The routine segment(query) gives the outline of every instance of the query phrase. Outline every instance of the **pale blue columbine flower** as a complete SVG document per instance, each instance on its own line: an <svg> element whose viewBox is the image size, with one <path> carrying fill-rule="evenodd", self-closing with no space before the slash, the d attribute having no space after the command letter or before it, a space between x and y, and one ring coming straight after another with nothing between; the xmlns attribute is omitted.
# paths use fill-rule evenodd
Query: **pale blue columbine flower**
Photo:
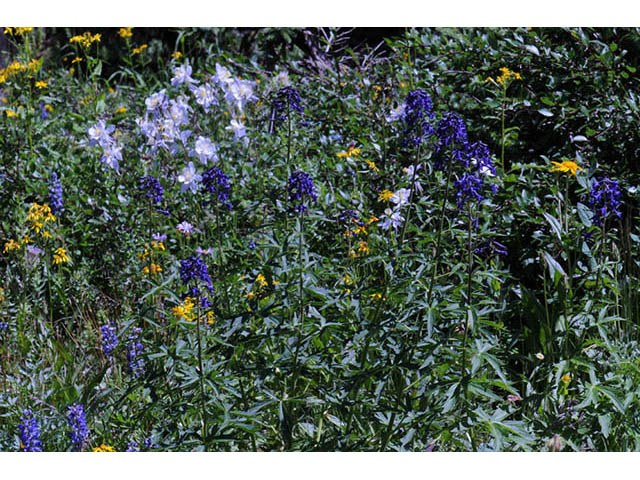
<svg viewBox="0 0 640 480"><path fill-rule="evenodd" d="M202 164L206 165L209 160L218 161L217 150L216 146L212 143L210 139L199 135L195 143L195 149L189 154L192 156L197 156Z"/></svg>
<svg viewBox="0 0 640 480"><path fill-rule="evenodd" d="M192 94L194 95L197 104L202 106L207 114L209 109L212 105L217 105L218 101L216 97L212 84L206 83L197 87L191 87Z"/></svg>
<svg viewBox="0 0 640 480"><path fill-rule="evenodd" d="M182 65L184 66L174 68L174 76L171 81L171 85L174 87L184 84L197 84L198 82L191 77L192 69L191 65Z"/></svg>
<svg viewBox="0 0 640 480"><path fill-rule="evenodd" d="M400 208L408 203L411 191L405 188L402 188L396 192L390 197L390 201L396 204L396 208Z"/></svg>
<svg viewBox="0 0 640 480"><path fill-rule="evenodd" d="M105 120L99 120L97 124L89 128L87 132L90 138L89 145L92 146L98 145L104 148L104 146L112 142L110 135L115 130L115 126L111 125L107 126Z"/></svg>
<svg viewBox="0 0 640 480"><path fill-rule="evenodd" d="M193 225L186 221L183 221L176 226L177 230L184 235L188 236L192 234L194 230L194 229Z"/></svg>
<svg viewBox="0 0 640 480"><path fill-rule="evenodd" d="M160 114L166 107L168 103L168 98L166 94L166 90L164 89L151 95L145 100L145 104L147 108L148 113L156 114Z"/></svg>
<svg viewBox="0 0 640 480"><path fill-rule="evenodd" d="M246 138L246 131L245 124L241 120L237 119L232 119L229 126L226 127L226 130L232 130L234 134L234 140L236 141L242 138Z"/></svg>
<svg viewBox="0 0 640 480"><path fill-rule="evenodd" d="M121 154L122 147L114 143L104 146L104 151L101 160L103 164L108 166L117 172L119 172L119 163L122 159L122 152Z"/></svg>
<svg viewBox="0 0 640 480"><path fill-rule="evenodd" d="M241 80L236 78L228 86L225 97L226 101L231 105L235 105L241 113L248 102L256 102L259 98L254 94L254 90L255 83L247 80Z"/></svg>
<svg viewBox="0 0 640 480"><path fill-rule="evenodd" d="M231 72L227 68L220 65L216 62L216 73L214 77L214 81L221 87L226 91L229 84L233 82L233 78Z"/></svg>
<svg viewBox="0 0 640 480"><path fill-rule="evenodd" d="M176 100L170 100L170 104L168 113L170 118L171 118L176 126L181 126L189 123L189 112L193 109L188 105L186 96L181 96Z"/></svg>
<svg viewBox="0 0 640 480"><path fill-rule="evenodd" d="M417 180L418 176L418 171L421 169L422 165L418 164L416 168L415 164L405 168L404 167L403 171L411 182L413 179L413 185L416 191L421 193L423 192L423 188L420 182Z"/></svg>
<svg viewBox="0 0 640 480"><path fill-rule="evenodd" d="M383 230L387 230L391 227L393 227L395 231L402 223L405 220L398 210L394 210L387 208L381 218L381 220L384 219L380 224L380 226Z"/></svg>
<svg viewBox="0 0 640 480"><path fill-rule="evenodd" d="M392 110L389 115L385 117L386 121L390 123L397 121L403 118L405 113L406 108L406 104L402 103L397 107Z"/></svg>
<svg viewBox="0 0 640 480"><path fill-rule="evenodd" d="M281 71L276 75L274 77L272 81L275 88L279 89L290 86L292 85L291 79L290 81L288 73L285 69L285 71Z"/></svg>
<svg viewBox="0 0 640 480"><path fill-rule="evenodd" d="M189 190L193 193L196 193L199 187L199 185L202 179L202 176L196 172L193 162L189 162L188 166L184 167L181 174L178 177L178 181L182 183L181 192Z"/></svg>

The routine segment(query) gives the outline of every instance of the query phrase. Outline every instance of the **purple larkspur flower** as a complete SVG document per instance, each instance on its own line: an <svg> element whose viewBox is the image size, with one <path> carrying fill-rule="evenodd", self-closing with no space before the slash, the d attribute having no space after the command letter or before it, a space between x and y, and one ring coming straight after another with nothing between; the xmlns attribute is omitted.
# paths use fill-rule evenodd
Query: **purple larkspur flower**
<svg viewBox="0 0 640 480"><path fill-rule="evenodd" d="M306 211L305 202L307 199L316 202L317 198L313 181L310 175L302 170L297 170L292 173L288 180L287 187L290 202L292 203L292 210L300 213Z"/></svg>
<svg viewBox="0 0 640 480"><path fill-rule="evenodd" d="M291 86L286 86L278 91L276 95L276 99L273 104L275 119L279 122L281 122L288 118L289 113L295 111L302 115L304 114L304 108L300 105L301 101L301 98L298 90Z"/></svg>
<svg viewBox="0 0 640 480"><path fill-rule="evenodd" d="M40 433L38 424L30 409L25 409L21 418L22 423L18 425L19 433L21 444L21 450L28 452L42 452L42 444L40 438Z"/></svg>
<svg viewBox="0 0 640 480"><path fill-rule="evenodd" d="M50 177L49 194L49 204L54 215L60 216L64 210L63 197L62 188L61 183L56 172L52 172Z"/></svg>
<svg viewBox="0 0 640 480"><path fill-rule="evenodd" d="M205 190L208 192L231 211L232 205L229 201L230 187L228 178L224 172L218 167L213 167L205 172L202 178L202 182Z"/></svg>
<svg viewBox="0 0 640 480"><path fill-rule="evenodd" d="M598 180L595 177L592 182L592 187L587 202L593 213L593 223L597 226L602 226L611 215L621 218L622 215L619 209L621 204L621 193L619 183L615 180L604 177Z"/></svg>
<svg viewBox="0 0 640 480"><path fill-rule="evenodd" d="M76 451L82 450L86 444L89 436L89 431L86 422L85 414L83 409L83 405L77 403L68 407L67 420L70 429L69 433L73 448Z"/></svg>
<svg viewBox="0 0 640 480"><path fill-rule="evenodd" d="M132 334L128 338L127 353L128 369L130 374L137 379L144 373L144 361L141 355L144 351L144 347L139 338L142 331L142 329L134 326Z"/></svg>
<svg viewBox="0 0 640 480"><path fill-rule="evenodd" d="M181 279L184 285L187 285L191 282L196 282L200 281L210 286L212 282L209 275L207 265L201 257L197 255L180 261L180 273Z"/></svg>
<svg viewBox="0 0 640 480"><path fill-rule="evenodd" d="M434 129L428 120L434 117L432 110L432 102L430 96L423 90L414 90L409 92L404 103L404 110L403 117L405 125L404 134L403 146L411 145L415 147L434 134Z"/></svg>
<svg viewBox="0 0 640 480"><path fill-rule="evenodd" d="M157 179L151 175L148 175L140 177L138 185L140 190L144 193L147 199L153 199L154 204L158 204L162 203L163 199L164 190L158 179Z"/></svg>
<svg viewBox="0 0 640 480"><path fill-rule="evenodd" d="M484 198L481 191L484 182L480 178L470 173L466 172L461 178L454 183L454 187L456 191L456 202L459 209L462 209L467 201L471 199L475 199L480 203Z"/></svg>
<svg viewBox="0 0 640 480"><path fill-rule="evenodd" d="M103 354L107 357L109 357L118 345L117 332L116 326L112 321L107 325L101 325L102 341L102 348Z"/></svg>

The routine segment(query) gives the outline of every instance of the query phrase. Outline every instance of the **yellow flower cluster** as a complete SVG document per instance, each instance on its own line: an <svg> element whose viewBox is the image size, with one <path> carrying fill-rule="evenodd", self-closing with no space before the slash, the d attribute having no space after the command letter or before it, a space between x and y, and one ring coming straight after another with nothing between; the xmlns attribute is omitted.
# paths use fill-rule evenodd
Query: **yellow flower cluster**
<svg viewBox="0 0 640 480"><path fill-rule="evenodd" d="M70 257L68 256L66 251L64 248L60 247L59 248L55 250L53 259L52 264L57 265L63 263L67 263L70 261Z"/></svg>
<svg viewBox="0 0 640 480"><path fill-rule="evenodd" d="M395 194L387 189L385 189L381 191L378 196L378 200L383 201L389 201L390 198Z"/></svg>
<svg viewBox="0 0 640 480"><path fill-rule="evenodd" d="M149 248L149 244L145 245L145 252L136 254L141 262L146 262L150 255L151 257L150 266L149 264L143 267L143 273L146 275L156 275L163 271L160 265L153 262L153 251L165 251L165 247L163 242L155 241L151 241L151 251Z"/></svg>
<svg viewBox="0 0 640 480"><path fill-rule="evenodd" d="M4 292L4 288L2 287L0 287L0 302L3 302L5 299Z"/></svg>
<svg viewBox="0 0 640 480"><path fill-rule="evenodd" d="M34 73L38 71L40 67L41 63L41 59L31 59L28 64L20 63L22 62L15 61L10 64L5 68L0 70L0 83L4 83L11 78L23 72L27 71L30 73Z"/></svg>
<svg viewBox="0 0 640 480"><path fill-rule="evenodd" d="M5 27L4 30L4 34L6 35L21 36L33 30L33 27Z"/></svg>
<svg viewBox="0 0 640 480"><path fill-rule="evenodd" d="M509 83L512 80L521 80L521 76L519 73L511 71L508 67L500 67L501 75L496 78L495 82L501 85ZM494 82L493 77L488 77L485 82Z"/></svg>
<svg viewBox="0 0 640 480"><path fill-rule="evenodd" d="M135 56L135 54L139 54L143 51L148 48L148 46L147 44L143 44L140 46L132 49L132 52Z"/></svg>
<svg viewBox="0 0 640 480"><path fill-rule="evenodd" d="M258 274L256 278L255 282L258 286L253 290L249 291L245 296L248 300L252 300L253 298L262 296L264 294L265 288L269 286L268 282L263 274ZM280 284L280 281L272 281L272 286Z"/></svg>
<svg viewBox="0 0 640 480"><path fill-rule="evenodd" d="M93 43L101 41L101 34L91 35L91 32L86 31L82 35L78 35L74 36L69 39L69 43L78 43L85 48L90 47Z"/></svg>
<svg viewBox="0 0 640 480"><path fill-rule="evenodd" d="M46 81L38 81L35 83L35 87L39 89L43 89L47 87L48 85Z"/></svg>
<svg viewBox="0 0 640 480"><path fill-rule="evenodd" d="M117 115L126 113L127 110L125 106L122 106L117 109L116 109L114 113Z"/></svg>
<svg viewBox="0 0 640 480"><path fill-rule="evenodd" d="M383 302L385 299L383 298L381 293L373 293L368 296L373 300L378 301L382 300Z"/></svg>
<svg viewBox="0 0 640 480"><path fill-rule="evenodd" d="M179 59L183 57L183 54L181 52L177 51L173 53L172 52L171 57L175 59Z"/></svg>
<svg viewBox="0 0 640 480"><path fill-rule="evenodd" d="M5 254L14 250L18 250L21 249L21 243L18 242L12 239L11 239L7 242L5 242L4 247L3 253L5 253Z"/></svg>
<svg viewBox="0 0 640 480"><path fill-rule="evenodd" d="M116 451L112 446L104 445L106 444L101 444L100 446L93 448L93 452L114 452Z"/></svg>
<svg viewBox="0 0 640 480"><path fill-rule="evenodd" d="M352 223L356 224L356 227L353 229L348 228L344 233L344 236L348 237L353 236L364 235L368 235L366 228L376 221L380 220L372 214L367 222L363 222L356 218L351 219Z"/></svg>
<svg viewBox="0 0 640 480"><path fill-rule="evenodd" d="M30 208L28 213L27 220L30 224L30 228L37 233L42 232L42 236L46 238L50 238L50 234L47 230L43 230L43 228L47 223L56 221L56 218L47 204L40 205L34 202Z"/></svg>
<svg viewBox="0 0 640 480"><path fill-rule="evenodd" d="M118 30L118 35L123 38L128 38L132 37L132 31L133 27L123 27Z"/></svg>
<svg viewBox="0 0 640 480"><path fill-rule="evenodd" d="M182 303L172 309L172 312L176 317L184 319L188 321L194 321L194 315L192 311L194 307L194 299L191 297L186 297Z"/></svg>
<svg viewBox="0 0 640 480"><path fill-rule="evenodd" d="M14 118L18 116L18 112L17 114L15 111L8 109L4 111L7 117L8 118Z"/></svg>
<svg viewBox="0 0 640 480"><path fill-rule="evenodd" d="M579 166L575 162L571 161L567 161L559 162L552 161L553 165L551 172L560 172L567 173L575 177L578 170L583 170L583 168Z"/></svg>
<svg viewBox="0 0 640 480"><path fill-rule="evenodd" d="M347 151L344 151L337 154L337 157L343 158L348 157L356 156L360 154L361 150L352 146L350 146Z"/></svg>
<svg viewBox="0 0 640 480"><path fill-rule="evenodd" d="M375 172L379 172L379 169L375 163L376 162L374 162L370 160L365 160L365 161L369 167L369 168Z"/></svg>

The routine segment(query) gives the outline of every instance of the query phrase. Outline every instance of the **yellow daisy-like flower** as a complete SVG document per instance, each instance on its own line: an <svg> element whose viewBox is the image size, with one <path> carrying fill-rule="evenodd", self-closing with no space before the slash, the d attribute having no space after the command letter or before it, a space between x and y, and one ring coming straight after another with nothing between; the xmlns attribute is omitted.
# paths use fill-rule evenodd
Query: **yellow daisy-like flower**
<svg viewBox="0 0 640 480"><path fill-rule="evenodd" d="M347 151L344 151L337 154L336 155L341 158L356 156L360 154L361 150L352 146L350 146Z"/></svg>
<svg viewBox="0 0 640 480"><path fill-rule="evenodd" d="M512 79L517 80L521 80L521 76L519 73L511 71L508 67L503 67L499 70L503 73L498 77L497 77L496 81L498 84L502 84Z"/></svg>
<svg viewBox="0 0 640 480"><path fill-rule="evenodd" d="M43 89L47 87L48 85L46 81L38 81L35 83L35 87L39 89Z"/></svg>
<svg viewBox="0 0 640 480"><path fill-rule="evenodd" d="M369 168L375 172L379 172L379 169L373 161L369 160L365 160L365 161L369 167Z"/></svg>
<svg viewBox="0 0 640 480"><path fill-rule="evenodd" d="M132 51L133 54L139 54L143 51L148 48L148 44L144 44L139 47L133 48Z"/></svg>
<svg viewBox="0 0 640 480"><path fill-rule="evenodd" d="M183 57L183 54L181 52L177 51L173 53L172 53L171 57L175 59L179 59Z"/></svg>
<svg viewBox="0 0 640 480"><path fill-rule="evenodd" d="M383 300L382 294L380 293L374 293L369 295L369 297L373 300L378 300L376 301Z"/></svg>
<svg viewBox="0 0 640 480"><path fill-rule="evenodd" d="M54 251L53 264L56 265L63 263L67 263L70 261L70 257L67 254L64 248L60 247Z"/></svg>
<svg viewBox="0 0 640 480"><path fill-rule="evenodd" d="M118 30L118 35L123 38L128 38L132 37L132 31L133 27L123 27Z"/></svg>
<svg viewBox="0 0 640 480"><path fill-rule="evenodd" d="M359 242L358 253L368 254L370 253L370 249L367 242L365 241L361 241Z"/></svg>
<svg viewBox="0 0 640 480"><path fill-rule="evenodd" d="M127 110L125 106L122 106L117 109L116 109L114 113L117 115L118 114L122 114L126 113Z"/></svg>
<svg viewBox="0 0 640 480"><path fill-rule="evenodd" d="M69 43L78 43L86 48L90 47L93 43L101 41L101 34L97 34L93 35L89 32L85 32L81 35L77 35L70 38Z"/></svg>
<svg viewBox="0 0 640 480"><path fill-rule="evenodd" d="M143 273L147 275L156 275L161 272L162 272L162 270L161 266L151 262L151 266L145 266L143 269Z"/></svg>
<svg viewBox="0 0 640 480"><path fill-rule="evenodd" d="M45 106L45 110L48 112L52 112L53 111L53 107L49 104L46 104Z"/></svg>
<svg viewBox="0 0 640 480"><path fill-rule="evenodd" d="M84 59L80 57L76 57L70 62L73 64L83 61Z"/></svg>
<svg viewBox="0 0 640 480"><path fill-rule="evenodd" d="M561 377L561 379L565 384L569 384L571 381L571 375L567 373Z"/></svg>
<svg viewBox="0 0 640 480"><path fill-rule="evenodd" d="M6 113L7 118L13 118L18 116L18 115L15 111L11 110L5 110L5 115Z"/></svg>
<svg viewBox="0 0 640 480"><path fill-rule="evenodd" d="M14 250L18 250L21 248L21 244L18 242L12 239L9 240L9 241L5 243L3 253L7 253Z"/></svg>
<svg viewBox="0 0 640 480"><path fill-rule="evenodd" d="M4 293L4 288L2 287L0 287L0 302L3 302L5 300Z"/></svg>
<svg viewBox="0 0 640 480"><path fill-rule="evenodd" d="M393 197L394 193L386 189L385 189L379 193L378 198L381 201L389 201L390 198Z"/></svg>
<svg viewBox="0 0 640 480"><path fill-rule="evenodd" d="M172 309L172 313L178 318L182 318L188 321L193 321L194 317L192 311L194 307L194 299L191 297L186 297L183 302L183 303L177 306Z"/></svg>
<svg viewBox="0 0 640 480"><path fill-rule="evenodd" d="M114 447L103 444L100 445L100 446L93 448L93 452L113 452L117 451L114 449Z"/></svg>
<svg viewBox="0 0 640 480"><path fill-rule="evenodd" d="M583 168L579 166L575 162L571 161L567 161L559 162L552 161L553 165L551 172L565 172L575 177L578 170L583 170Z"/></svg>

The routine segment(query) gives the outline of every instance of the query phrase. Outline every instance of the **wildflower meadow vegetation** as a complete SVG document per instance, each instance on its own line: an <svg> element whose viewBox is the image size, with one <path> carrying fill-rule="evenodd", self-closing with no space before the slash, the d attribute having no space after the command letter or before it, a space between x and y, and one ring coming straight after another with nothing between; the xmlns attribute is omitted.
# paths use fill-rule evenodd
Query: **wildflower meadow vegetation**
<svg viewBox="0 0 640 480"><path fill-rule="evenodd" d="M0 451L626 451L640 449L640 347L638 190L640 167L639 29L537 28L497 29L393 29L386 32L342 29L82 29L5 27L0 78Z"/></svg>

